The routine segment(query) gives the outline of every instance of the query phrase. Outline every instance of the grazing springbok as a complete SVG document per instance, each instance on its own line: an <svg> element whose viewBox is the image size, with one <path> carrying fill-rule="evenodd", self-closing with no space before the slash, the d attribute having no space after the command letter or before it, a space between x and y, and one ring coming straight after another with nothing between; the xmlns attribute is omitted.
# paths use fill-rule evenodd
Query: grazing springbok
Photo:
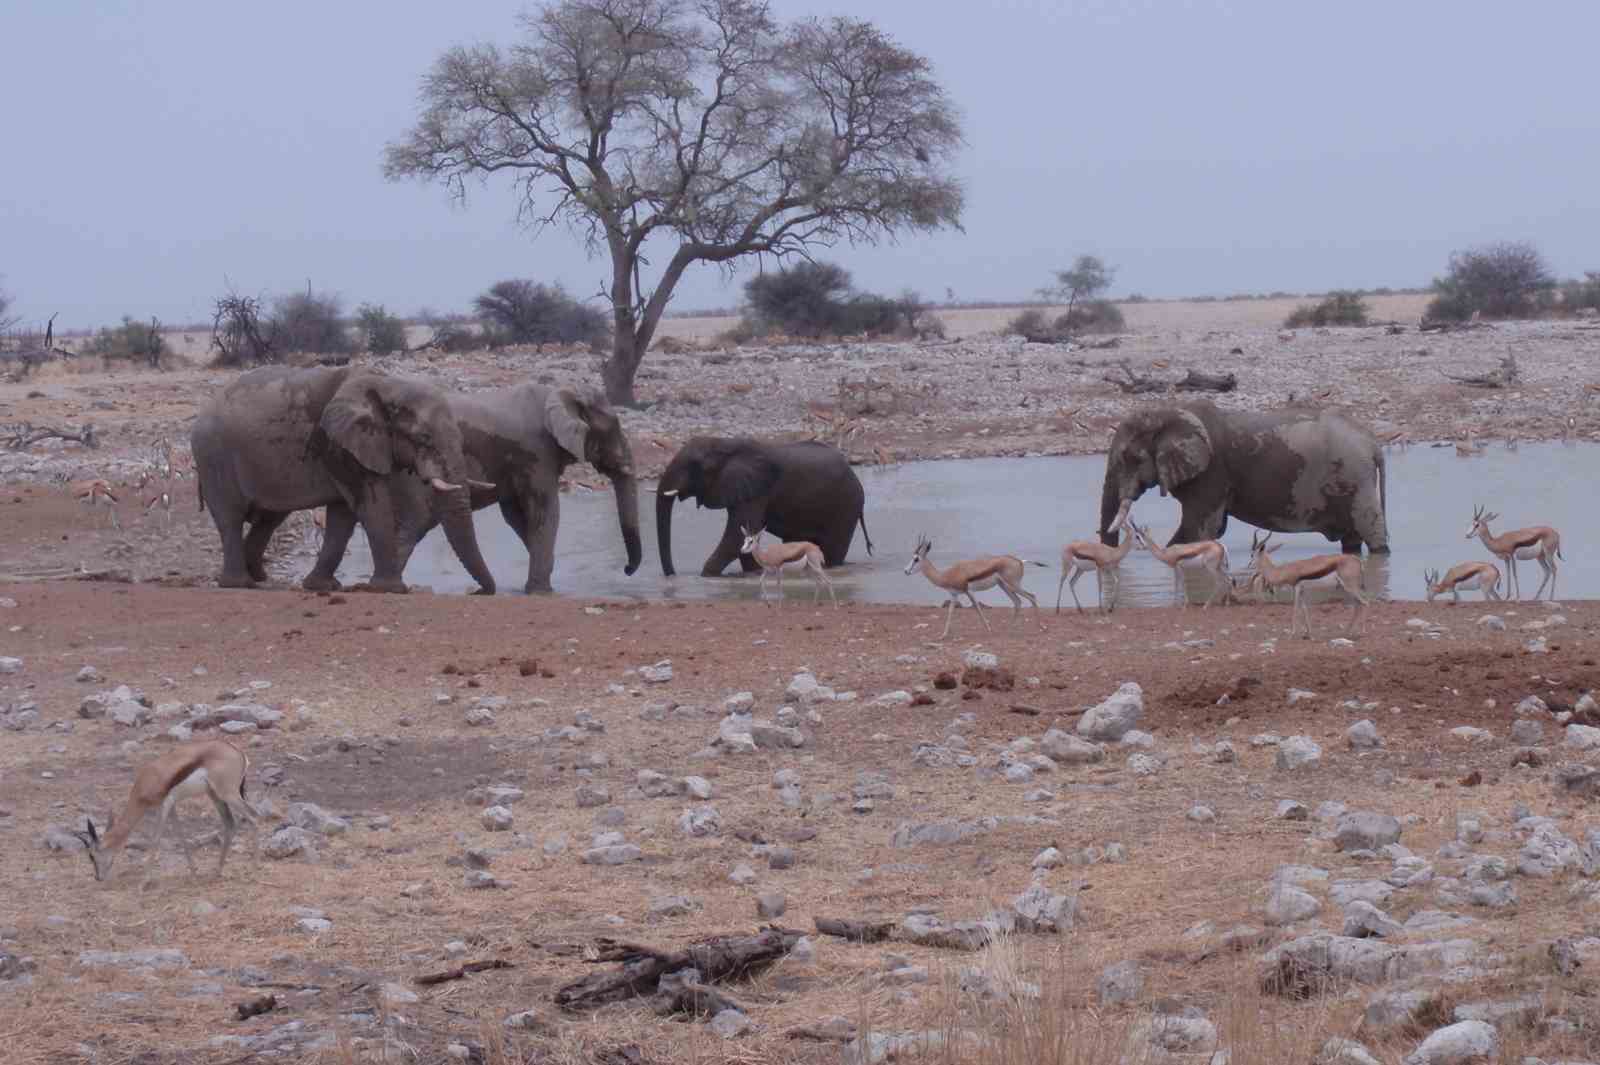
<svg viewBox="0 0 1600 1065"><path fill-rule="evenodd" d="M1452 595L1452 606L1460 602L1460 590L1480 590L1488 601L1503 599L1498 590L1501 574L1497 567L1490 563L1482 562L1466 562L1453 567L1441 578L1437 570L1425 570L1426 596L1430 603L1436 596L1447 591Z"/></svg>
<svg viewBox="0 0 1600 1065"><path fill-rule="evenodd" d="M1114 611L1120 592L1120 564L1134 545L1134 538L1130 536L1123 539L1118 547L1109 547L1096 540L1082 540L1069 542L1062 550L1062 573L1058 583L1056 614L1060 613L1063 585L1072 594L1080 614L1084 610L1075 592L1075 583L1083 573L1093 570L1096 576L1097 592L1102 610L1106 610L1104 586L1105 576L1109 573L1114 579L1110 611ZM1131 501L1125 500L1112 523L1106 532L1116 532L1124 528L1130 520Z"/></svg>
<svg viewBox="0 0 1600 1065"><path fill-rule="evenodd" d="M1225 599L1232 588L1229 572L1229 558L1225 545L1215 539L1162 548L1150 537L1148 526L1142 527L1130 521L1128 525L1138 543L1157 559L1171 568L1174 580L1174 590L1185 610L1189 603L1187 587L1182 575L1184 570L1205 570L1212 575L1214 591L1201 608L1206 609L1220 598Z"/></svg>
<svg viewBox="0 0 1600 1065"><path fill-rule="evenodd" d="M1489 523L1500 518L1497 512L1486 512L1485 507L1477 506L1474 512L1473 519L1465 538L1469 540L1477 536L1490 552L1506 564L1509 576L1508 583L1512 598L1520 600L1520 582L1516 564L1518 560L1537 560L1545 574L1533 598L1537 600L1548 582L1552 601L1555 597L1556 558L1565 559L1560 550L1560 535L1554 528L1547 526L1532 526L1496 535L1490 532Z"/></svg>
<svg viewBox="0 0 1600 1065"><path fill-rule="evenodd" d="M941 571L929 561L932 544L925 536L919 536L912 558L903 572L908 575L920 571L934 586L947 592L950 596L946 623L939 640L946 639L960 595L965 594L976 610L987 631L993 631L974 593L997 586L1011 599L1014 607L1013 623L1020 619L1023 597L1032 603L1037 614L1038 604L1036 598L1021 586L1026 566L1030 565L1046 568L1045 564L1011 555L991 556L957 562Z"/></svg>
<svg viewBox="0 0 1600 1065"><path fill-rule="evenodd" d="M159 507L164 513L165 524L170 526L173 502L172 482L167 476L152 480L148 485L143 504L147 515Z"/></svg>
<svg viewBox="0 0 1600 1065"><path fill-rule="evenodd" d="M109 523L120 531L120 522L116 510L118 499L109 482L102 478L74 481L69 486L74 498L92 508L103 503L106 507L109 515Z"/></svg>
<svg viewBox="0 0 1600 1065"><path fill-rule="evenodd" d="M208 797L215 806L223 828L222 848L216 874L220 876L236 831L235 816L252 823L260 815L245 798L245 776L249 762L243 751L221 739L183 743L139 768L121 815L112 814L105 836L97 835L92 821L86 819L86 831L75 835L84 842L98 881L108 879L115 860L134 829L152 809L159 809L158 825L145 880L147 885L155 874L161 841L174 806L190 798ZM177 833L191 875L198 875L189 841L178 828Z"/></svg>
<svg viewBox="0 0 1600 1065"><path fill-rule="evenodd" d="M1357 630L1368 602L1362 593L1363 571L1359 556L1349 554L1323 555L1279 565L1273 563L1268 553L1274 548L1269 544L1271 533L1259 539L1252 533L1251 560L1256 572L1254 579L1270 591L1291 586L1294 592L1290 636L1295 635L1298 618L1303 617L1305 622L1305 638L1310 639L1309 609L1303 601L1303 590L1309 584L1331 578L1356 605L1349 628L1353 633Z"/></svg>
<svg viewBox="0 0 1600 1065"><path fill-rule="evenodd" d="M797 567L810 576L815 584L813 604L819 603L821 590L826 587L836 609L838 604L832 582L824 572L824 554L818 546L808 541L779 542L769 546L762 546L760 542L765 527L760 527L752 533L747 527L741 526L745 539L739 553L750 555L762 569L759 590L761 601L766 602L765 585L769 573L776 573L778 604L781 609L783 602L783 573L786 568Z"/></svg>

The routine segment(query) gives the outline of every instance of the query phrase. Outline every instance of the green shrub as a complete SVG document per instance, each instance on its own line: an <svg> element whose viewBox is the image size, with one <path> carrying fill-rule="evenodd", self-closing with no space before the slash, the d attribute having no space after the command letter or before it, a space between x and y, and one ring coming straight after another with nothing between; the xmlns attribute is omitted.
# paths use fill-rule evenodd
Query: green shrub
<svg viewBox="0 0 1600 1065"><path fill-rule="evenodd" d="M1027 341L1040 343L1053 342L1059 339L1056 329L1042 309L1030 308L1013 317L1007 324L1006 333L1022 335Z"/></svg>
<svg viewBox="0 0 1600 1065"><path fill-rule="evenodd" d="M1434 280L1433 287L1437 297L1429 303L1424 318L1437 321L1466 320L1476 313L1486 318L1512 318L1531 317L1553 309L1556 283L1535 245L1525 242L1502 242L1451 254L1447 276Z"/></svg>
<svg viewBox="0 0 1600 1065"><path fill-rule="evenodd" d="M588 306L568 295L562 286L537 283L523 278L499 281L474 300L475 306L484 321L486 342L492 347L508 344L530 344L541 346L546 343L586 344L600 349L610 343L611 326L609 316L600 309Z"/></svg>
<svg viewBox="0 0 1600 1065"><path fill-rule="evenodd" d="M791 336L812 338L861 331L854 325L873 316L869 308L850 308L851 279L848 271L835 264L819 262L802 262L793 266L753 277L744 286L751 333L780 331Z"/></svg>
<svg viewBox="0 0 1600 1065"><path fill-rule="evenodd" d="M357 308L356 327L361 337L363 351L374 354L388 354L392 352L403 352L407 350L406 326L402 319L389 313L383 305L363 304Z"/></svg>
<svg viewBox="0 0 1600 1065"><path fill-rule="evenodd" d="M330 293L314 293L308 289L276 299L266 325L271 346L280 353L300 352L312 354L349 354L355 346L344 321L340 298Z"/></svg>
<svg viewBox="0 0 1600 1065"><path fill-rule="evenodd" d="M1289 328L1320 327L1342 325L1360 326L1368 324L1370 311L1369 307L1359 292L1352 290L1337 290L1315 305L1301 305L1287 316L1283 325Z"/></svg>
<svg viewBox="0 0 1600 1065"><path fill-rule="evenodd" d="M124 316L120 325L116 327L102 328L82 349L83 354L102 358L107 361L125 360L142 363L154 369L160 369L162 359L171 354L162 334L159 321L153 317L149 324L134 321L130 316Z"/></svg>

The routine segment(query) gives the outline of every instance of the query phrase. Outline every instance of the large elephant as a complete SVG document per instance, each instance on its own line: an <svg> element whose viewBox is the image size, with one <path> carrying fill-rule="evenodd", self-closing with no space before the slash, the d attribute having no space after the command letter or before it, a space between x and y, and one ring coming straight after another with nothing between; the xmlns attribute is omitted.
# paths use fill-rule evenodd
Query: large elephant
<svg viewBox="0 0 1600 1065"><path fill-rule="evenodd" d="M573 461L586 461L612 480L627 559L625 572L631 576L641 562L637 488L630 446L617 415L601 396L527 384L471 394L446 393L445 400L460 432L469 475L493 486L473 489L470 506L475 510L498 502L503 518L528 548L529 562L525 591L550 592L559 514L559 477ZM398 558L402 571L418 542L445 517L437 499L422 482L413 478L395 486ZM326 536L307 586L331 583L354 526L353 514L343 508L329 508Z"/></svg>
<svg viewBox="0 0 1600 1065"><path fill-rule="evenodd" d="M692 437L676 454L658 481L656 507L658 542L664 574L675 574L671 551L671 522L674 503L693 498L699 506L728 510L727 525L719 543L701 569L704 576L717 576L737 557L746 573L760 568L749 556L740 554L746 526L752 531L762 528L781 541L811 540L822 550L827 567L843 564L859 522L870 554L873 548L864 521L864 489L842 452L819 442L769 443L750 438Z"/></svg>
<svg viewBox="0 0 1600 1065"><path fill-rule="evenodd" d="M1145 408L1125 418L1116 431L1107 458L1101 510L1101 540L1115 546L1115 530L1132 502L1154 485L1182 504L1181 523L1169 543L1185 543L1221 537L1231 516L1266 530L1285 532L1313 531L1340 542L1343 552L1359 554L1363 542L1371 553L1387 553L1385 455L1370 431L1334 413L1296 406L1262 413L1221 411L1210 401Z"/></svg>
<svg viewBox="0 0 1600 1065"><path fill-rule="evenodd" d="M478 546L472 524L469 493L470 484L459 431L440 390L416 380L360 369L269 367L246 372L229 384L197 417L191 435L201 506L210 511L221 537L224 556L221 587L250 587L266 578L262 557L275 529L295 510L343 506L366 529L372 547L374 591L405 591L396 546L395 491L413 481L438 498L449 543L484 593L494 592L494 582Z"/></svg>

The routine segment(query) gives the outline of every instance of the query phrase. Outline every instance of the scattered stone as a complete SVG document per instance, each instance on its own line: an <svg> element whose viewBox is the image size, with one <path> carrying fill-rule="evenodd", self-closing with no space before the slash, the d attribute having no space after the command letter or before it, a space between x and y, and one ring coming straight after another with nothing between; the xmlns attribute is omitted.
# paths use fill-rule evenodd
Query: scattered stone
<svg viewBox="0 0 1600 1065"><path fill-rule="evenodd" d="M1402 831L1400 822L1390 815L1367 812L1358 812L1342 815L1335 828L1335 843L1340 851L1364 850L1374 851L1386 845L1398 842Z"/></svg>
<svg viewBox="0 0 1600 1065"><path fill-rule="evenodd" d="M1129 770L1139 777L1152 776L1160 772L1164 764L1162 760L1158 757L1142 753L1136 753L1129 756L1127 763Z"/></svg>
<svg viewBox="0 0 1600 1065"><path fill-rule="evenodd" d="M1217 815L1215 811L1211 806L1204 804L1196 804L1190 808L1186 815L1188 821L1204 824L1208 824L1216 821Z"/></svg>
<svg viewBox="0 0 1600 1065"><path fill-rule="evenodd" d="M1318 764L1322 756L1322 748L1308 736L1292 736L1277 744L1276 767L1283 771L1293 771Z"/></svg>
<svg viewBox="0 0 1600 1065"><path fill-rule="evenodd" d="M767 853L769 868L776 871L788 870L794 866L796 859L795 851L789 846L775 846Z"/></svg>
<svg viewBox="0 0 1600 1065"><path fill-rule="evenodd" d="M1078 735L1090 740L1105 742L1116 741L1138 724L1143 712L1143 693L1139 683L1129 681L1124 683L1110 696L1102 702L1089 710L1081 717L1076 727ZM1057 757L1046 750L1052 758Z"/></svg>
<svg viewBox="0 0 1600 1065"><path fill-rule="evenodd" d="M1111 964L1101 972L1097 982L1097 992L1102 1005L1114 1005L1134 1002L1138 1000L1143 990L1143 973L1137 961L1127 960Z"/></svg>
<svg viewBox="0 0 1600 1065"><path fill-rule="evenodd" d="M261 843L261 851L267 857L279 861L299 854L311 859L316 858L315 837L303 827L290 825L279 829Z"/></svg>
<svg viewBox="0 0 1600 1065"><path fill-rule="evenodd" d="M170 949L146 949L127 951L84 950L77 955L77 965L86 968L159 969L185 969L190 967L190 961L181 950Z"/></svg>
<svg viewBox="0 0 1600 1065"><path fill-rule="evenodd" d="M510 809L504 806L494 805L483 810L481 816L481 822L484 828L490 831L509 831L513 824L513 815Z"/></svg>
<svg viewBox="0 0 1600 1065"><path fill-rule="evenodd" d="M1041 738L1039 742L1041 752L1058 764L1067 765L1078 765L1102 762L1105 756L1104 748L1059 729L1050 729Z"/></svg>
<svg viewBox="0 0 1600 1065"><path fill-rule="evenodd" d="M1381 1065L1380 1061L1371 1054L1365 1046L1352 1040L1334 1037L1326 1041L1320 1050L1316 1060L1317 1065Z"/></svg>
<svg viewBox="0 0 1600 1065"><path fill-rule="evenodd" d="M698 908L698 903L689 897L678 895L654 897L649 903L648 914L653 920L686 915Z"/></svg>
<svg viewBox="0 0 1600 1065"><path fill-rule="evenodd" d="M495 717L492 711L483 706L472 706L465 711L464 720L467 725L475 727L492 726L495 722Z"/></svg>
<svg viewBox="0 0 1600 1065"><path fill-rule="evenodd" d="M331 815L314 803L290 803L285 811L285 818L290 824L324 836L333 836L343 834L349 830L351 824L348 820Z"/></svg>
<svg viewBox="0 0 1600 1065"><path fill-rule="evenodd" d="M685 809L678 819L678 826L684 834L693 837L706 837L718 834L721 828L720 815L714 806L707 805L699 806Z"/></svg>
<svg viewBox="0 0 1600 1065"><path fill-rule="evenodd" d="M1309 819L1310 813L1305 804L1295 800L1286 799L1278 801L1275 811L1275 815L1277 819L1292 821L1305 821Z"/></svg>
<svg viewBox="0 0 1600 1065"><path fill-rule="evenodd" d="M1374 723L1369 720L1361 720L1351 725L1346 731L1346 738L1350 748L1354 750L1369 750L1381 747L1383 742Z"/></svg>
<svg viewBox="0 0 1600 1065"><path fill-rule="evenodd" d="M1353 901L1346 907L1343 928L1343 935L1357 938L1376 937L1387 938L1399 935L1404 931L1403 926L1381 910L1368 902L1359 899Z"/></svg>
<svg viewBox="0 0 1600 1065"><path fill-rule="evenodd" d="M1600 728L1573 723L1566 726L1564 738L1564 746L1577 750L1593 750L1600 749Z"/></svg>
<svg viewBox="0 0 1600 1065"><path fill-rule="evenodd" d="M1237 752L1233 743L1225 739L1216 743L1212 749L1212 760L1218 764L1233 764L1237 762Z"/></svg>
<svg viewBox="0 0 1600 1065"><path fill-rule="evenodd" d="M719 1011L709 1022L710 1029L725 1040L731 1040L744 1034L752 1028L752 1023L746 1014L737 1009L728 1008Z"/></svg>
<svg viewBox="0 0 1600 1065"><path fill-rule="evenodd" d="M747 864L741 862L736 865L729 875L729 880L738 885L747 885L758 879L755 870Z"/></svg>
<svg viewBox="0 0 1600 1065"><path fill-rule="evenodd" d="M1483 742L1492 740L1493 736L1488 730L1472 726L1458 726L1450 730L1450 735L1459 739L1475 742Z"/></svg>
<svg viewBox="0 0 1600 1065"><path fill-rule="evenodd" d="M1287 705L1292 707L1302 702L1311 700L1317 698L1317 693L1312 691L1301 689L1292 688L1288 690L1287 699Z"/></svg>
<svg viewBox="0 0 1600 1065"><path fill-rule="evenodd" d="M1523 747L1531 747L1539 745L1544 739L1544 730L1542 725L1539 721L1525 718L1513 722L1510 732L1512 742Z"/></svg>
<svg viewBox="0 0 1600 1065"><path fill-rule="evenodd" d="M1491 631L1500 632L1506 631L1507 627L1506 623L1503 618L1497 615L1488 614L1480 616L1475 623Z"/></svg>
<svg viewBox="0 0 1600 1065"><path fill-rule="evenodd" d="M673 671L670 659L664 659L652 665L639 667L638 672L644 682L650 684L657 684L669 682L673 677Z"/></svg>
<svg viewBox="0 0 1600 1065"><path fill-rule="evenodd" d="M0 657L0 675L10 675L20 673L24 664L21 658L5 656L7 657Z"/></svg>
<svg viewBox="0 0 1600 1065"><path fill-rule="evenodd" d="M1468 1020L1447 1026L1432 1033L1410 1054L1403 1059L1402 1065L1466 1065L1473 1062L1488 1062L1497 1059L1499 1043L1497 1032L1492 1025L1480 1020Z"/></svg>
<svg viewBox="0 0 1600 1065"><path fill-rule="evenodd" d="M1282 926L1309 919L1321 911L1321 904L1315 897L1295 886L1280 882L1272 887L1265 906L1265 917L1267 925Z"/></svg>
<svg viewBox="0 0 1600 1065"><path fill-rule="evenodd" d="M787 908L787 898L782 892L766 892L757 896L757 914L761 919L772 920L782 916Z"/></svg>
<svg viewBox="0 0 1600 1065"><path fill-rule="evenodd" d="M1078 904L1075 898L1052 892L1044 885L1036 882L1015 898L1011 904L1018 923L1024 930L1046 932L1059 932L1071 929L1075 923L1078 915Z"/></svg>
<svg viewBox="0 0 1600 1065"><path fill-rule="evenodd" d="M578 808L593 808L608 805L611 801L610 789L602 784L585 783L579 786L576 793L576 803Z"/></svg>
<svg viewBox="0 0 1600 1065"><path fill-rule="evenodd" d="M1038 853L1032 861L1032 868L1039 870L1045 870L1057 868L1063 864L1063 859L1060 851L1054 847L1048 847Z"/></svg>
<svg viewBox="0 0 1600 1065"><path fill-rule="evenodd" d="M631 844L611 844L609 845L597 846L583 852L580 859L585 864L613 866L638 861L642 856L642 852L638 846Z"/></svg>

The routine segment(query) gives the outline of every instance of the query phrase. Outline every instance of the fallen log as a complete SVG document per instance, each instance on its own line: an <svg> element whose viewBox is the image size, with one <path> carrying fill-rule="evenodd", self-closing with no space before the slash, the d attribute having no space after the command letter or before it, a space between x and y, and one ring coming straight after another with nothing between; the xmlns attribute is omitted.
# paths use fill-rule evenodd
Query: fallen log
<svg viewBox="0 0 1600 1065"><path fill-rule="evenodd" d="M429 986L464 978L468 974L500 969L508 969L513 967L512 963L501 959L491 959L466 963L461 966L445 971L414 977L414 983L420 986Z"/></svg>
<svg viewBox="0 0 1600 1065"><path fill-rule="evenodd" d="M875 943L884 941L890 938L896 926L895 921L879 922L871 922L843 919L818 917L814 919L815 928L819 934L845 939L850 942L863 943Z"/></svg>
<svg viewBox="0 0 1600 1065"><path fill-rule="evenodd" d="M1496 369L1485 374L1458 376L1441 370L1442 374L1451 380L1470 387L1497 389L1515 386L1519 379L1519 371L1514 355L1507 354Z"/></svg>
<svg viewBox="0 0 1600 1065"><path fill-rule="evenodd" d="M663 951L651 947L602 939L597 942L596 962L618 962L617 967L590 975L559 988L551 998L564 1010L578 1011L657 993L662 976L690 968L700 971L702 984L713 984L755 975L785 957L802 937L802 933L769 925L756 935L720 935L697 941L681 951Z"/></svg>
<svg viewBox="0 0 1600 1065"><path fill-rule="evenodd" d="M1126 360L1119 360L1117 365L1126 376L1126 381L1110 376L1102 377L1106 382L1114 385L1127 394L1141 394L1167 391L1167 384L1153 378L1141 376L1134 373Z"/></svg>
<svg viewBox="0 0 1600 1065"><path fill-rule="evenodd" d="M1206 374L1190 369L1187 373L1186 377L1176 383L1175 388L1179 391L1208 391L1221 393L1232 392L1237 386L1237 379L1235 374L1231 372L1219 375Z"/></svg>
<svg viewBox="0 0 1600 1065"><path fill-rule="evenodd" d="M35 426L29 422L11 424L0 430L0 438L9 450L20 451L46 439L58 439L82 444L92 449L98 449L99 443L93 423L84 423L81 429L74 431L70 427L60 428L45 425Z"/></svg>

